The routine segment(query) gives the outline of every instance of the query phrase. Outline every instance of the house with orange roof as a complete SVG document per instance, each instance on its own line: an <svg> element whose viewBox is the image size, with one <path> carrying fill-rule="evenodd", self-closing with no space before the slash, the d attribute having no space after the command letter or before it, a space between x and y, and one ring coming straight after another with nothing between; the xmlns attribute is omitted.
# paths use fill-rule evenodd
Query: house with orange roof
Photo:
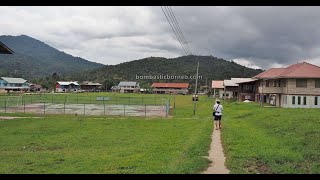
<svg viewBox="0 0 320 180"><path fill-rule="evenodd" d="M260 101L263 103L270 103L275 105L279 107L290 108L320 108L320 67L306 62L291 65L286 68L272 68L261 73L253 77L256 81L258 88L255 99L256 101Z"/></svg>
<svg viewBox="0 0 320 180"><path fill-rule="evenodd" d="M154 94L188 94L189 92L189 83L153 83L152 86L151 85Z"/></svg>

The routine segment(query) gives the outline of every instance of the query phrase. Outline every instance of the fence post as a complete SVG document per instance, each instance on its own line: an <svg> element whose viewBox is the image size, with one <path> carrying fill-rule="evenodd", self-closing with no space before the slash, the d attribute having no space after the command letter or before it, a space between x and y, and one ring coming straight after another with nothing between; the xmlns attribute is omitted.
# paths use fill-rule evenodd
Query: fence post
<svg viewBox="0 0 320 180"><path fill-rule="evenodd" d="M105 102L104 104L104 116L105 114Z"/></svg>
<svg viewBox="0 0 320 180"><path fill-rule="evenodd" d="M124 105L124 117L125 115L125 103Z"/></svg>
<svg viewBox="0 0 320 180"><path fill-rule="evenodd" d="M25 99L24 101L24 114L25 112Z"/></svg>
<svg viewBox="0 0 320 180"><path fill-rule="evenodd" d="M64 102L64 115L65 113L65 106L66 104Z"/></svg>
<svg viewBox="0 0 320 180"><path fill-rule="evenodd" d="M3 101L5 102L5 112L6 114L7 105L7 101Z"/></svg>
<svg viewBox="0 0 320 180"><path fill-rule="evenodd" d="M146 109L147 105L145 103L145 119L146 117Z"/></svg>
<svg viewBox="0 0 320 180"><path fill-rule="evenodd" d="M84 105L84 116L85 114L85 103Z"/></svg>

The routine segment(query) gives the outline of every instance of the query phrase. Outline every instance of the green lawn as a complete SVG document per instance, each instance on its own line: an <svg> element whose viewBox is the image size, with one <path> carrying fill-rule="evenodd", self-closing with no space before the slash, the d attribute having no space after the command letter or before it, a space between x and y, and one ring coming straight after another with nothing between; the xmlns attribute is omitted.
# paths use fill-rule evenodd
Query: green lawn
<svg viewBox="0 0 320 180"><path fill-rule="evenodd" d="M193 114L193 103L190 96L179 95L175 97L175 108L169 118L121 117L49 115L36 115L20 113L0 113L0 116L19 116L24 118L20 119L0 121L0 173L138 173L200 173L208 167L209 161L204 157L208 155L209 146L211 142L212 124L211 116L213 99L207 101L206 96L200 96L195 117ZM225 110L223 117L222 142L227 159L226 164L231 173L320 173L320 113L319 109L299 109L261 108L256 103L222 102ZM69 95L74 99L78 96L86 100L96 96L130 96L126 94L97 93L81 93ZM167 96L148 94L130 94L131 97L156 99L169 98L172 106L174 105L174 96L166 95ZM55 99L64 99L66 94L53 95ZM47 99L52 96L47 94Z"/></svg>
<svg viewBox="0 0 320 180"><path fill-rule="evenodd" d="M25 114L0 113L0 116L27 116L22 119L0 121L0 173L122 173L199 173L206 169L209 162L206 158L211 140L212 125L210 115L211 110L207 107L212 106L212 101L205 102L206 97L201 97L197 107L197 115L193 117L193 105L190 96L176 96L176 108L173 112L174 116L169 118L155 118L149 119L133 117L107 117L51 115L42 116L38 118L32 118L33 115ZM155 95L142 95L146 97Z"/></svg>
<svg viewBox="0 0 320 180"><path fill-rule="evenodd" d="M320 113L319 109L294 109L272 108L260 108L258 104L232 103L225 105L225 111L224 124L222 134L224 149L227 155L227 166L231 171L231 173L320 173Z"/></svg>

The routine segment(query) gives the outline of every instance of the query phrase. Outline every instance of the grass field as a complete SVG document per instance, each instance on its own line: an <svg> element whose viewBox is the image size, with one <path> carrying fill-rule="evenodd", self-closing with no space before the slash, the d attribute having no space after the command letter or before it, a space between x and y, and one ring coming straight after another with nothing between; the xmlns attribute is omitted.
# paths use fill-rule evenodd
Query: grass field
<svg viewBox="0 0 320 180"><path fill-rule="evenodd" d="M205 158L208 154L212 130L211 110L213 103L213 99L206 101L206 96L200 96L200 100L197 104L196 116L193 116L193 104L190 96L179 95L175 99L176 109L171 112L171 116L167 118L122 117L94 116L50 115L38 115L19 113L0 113L0 116L13 116L22 118L11 120L0 120L0 173L134 173L147 173L151 174L160 173L200 173L208 167L209 161ZM256 103L222 102L225 110L223 117L222 142L227 159L226 166L234 173L320 173L320 113L319 109L299 109L261 108ZM153 98L157 95L147 94L129 94L136 97L149 97ZM90 96L100 95L111 96L110 93L94 93ZM169 98L173 107L173 96L164 96ZM86 94L78 94L83 98L87 100ZM126 94L116 94L116 96L129 96ZM64 99L63 95L55 95ZM163 96L158 96L160 100Z"/></svg>
<svg viewBox="0 0 320 180"><path fill-rule="evenodd" d="M320 173L320 113L319 109L294 109L272 108L261 108L256 104L232 103L226 105L224 127L222 135L224 147L227 157L227 165L233 173Z"/></svg>
<svg viewBox="0 0 320 180"><path fill-rule="evenodd" d="M192 117L193 105L190 96L176 96L176 111L173 112L174 116L170 118L155 118L149 119L133 117L76 116L56 115L37 116L40 118L33 118L31 114L15 113L0 113L0 116L21 116L26 118L0 121L0 156L1 160L0 169L0 173L152 173L199 173L207 167L209 162L204 156L208 156L208 149L211 141L210 136L212 129L210 117L207 115L211 112L208 104L213 102L205 102L205 97L200 97L200 102L197 108L197 116ZM153 97L155 95L144 95L145 97L149 96Z"/></svg>

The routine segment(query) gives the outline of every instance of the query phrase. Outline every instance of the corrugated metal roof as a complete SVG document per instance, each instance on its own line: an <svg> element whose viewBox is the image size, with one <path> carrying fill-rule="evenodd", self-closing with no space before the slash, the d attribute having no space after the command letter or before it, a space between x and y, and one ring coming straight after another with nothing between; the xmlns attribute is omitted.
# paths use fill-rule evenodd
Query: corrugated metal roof
<svg viewBox="0 0 320 180"><path fill-rule="evenodd" d="M71 81L58 81L57 83L61 85L71 85L69 84L79 85L78 82L73 81L75 82Z"/></svg>
<svg viewBox="0 0 320 180"><path fill-rule="evenodd" d="M255 79L249 78L251 79L240 81L242 82L237 82L236 84L246 83L251 82L257 81L259 79Z"/></svg>
<svg viewBox="0 0 320 180"><path fill-rule="evenodd" d="M249 82L253 80L252 78L231 78L231 80L224 80L224 86L239 86L239 83L245 82Z"/></svg>
<svg viewBox="0 0 320 180"><path fill-rule="evenodd" d="M103 84L97 83L96 83L88 81L84 81L81 85L85 85L98 86Z"/></svg>
<svg viewBox="0 0 320 180"><path fill-rule="evenodd" d="M129 82L121 81L118 86L135 86L140 84L136 82Z"/></svg>
<svg viewBox="0 0 320 180"><path fill-rule="evenodd" d="M235 83L238 81L232 80L224 80L224 84L225 88L227 86L239 86L239 85Z"/></svg>
<svg viewBox="0 0 320 180"><path fill-rule="evenodd" d="M162 87L171 88L187 88L189 87L189 83L153 83L151 87L156 88Z"/></svg>
<svg viewBox="0 0 320 180"><path fill-rule="evenodd" d="M212 88L219 89L223 89L224 87L223 83L224 85L224 81L222 80L213 80L212 83Z"/></svg>
<svg viewBox="0 0 320 180"><path fill-rule="evenodd" d="M285 68L273 68L259 74L252 78L262 79L275 78L320 78L320 67L306 62L301 63L295 64L294 64Z"/></svg>
<svg viewBox="0 0 320 180"><path fill-rule="evenodd" d="M1 79L2 79L9 83L13 83L22 84L28 81L22 78L18 78L6 77L1 77Z"/></svg>
<svg viewBox="0 0 320 180"><path fill-rule="evenodd" d="M253 77L254 78L260 79L269 78L276 78L280 76L278 75L280 75L287 69L285 68L272 68L259 74Z"/></svg>

